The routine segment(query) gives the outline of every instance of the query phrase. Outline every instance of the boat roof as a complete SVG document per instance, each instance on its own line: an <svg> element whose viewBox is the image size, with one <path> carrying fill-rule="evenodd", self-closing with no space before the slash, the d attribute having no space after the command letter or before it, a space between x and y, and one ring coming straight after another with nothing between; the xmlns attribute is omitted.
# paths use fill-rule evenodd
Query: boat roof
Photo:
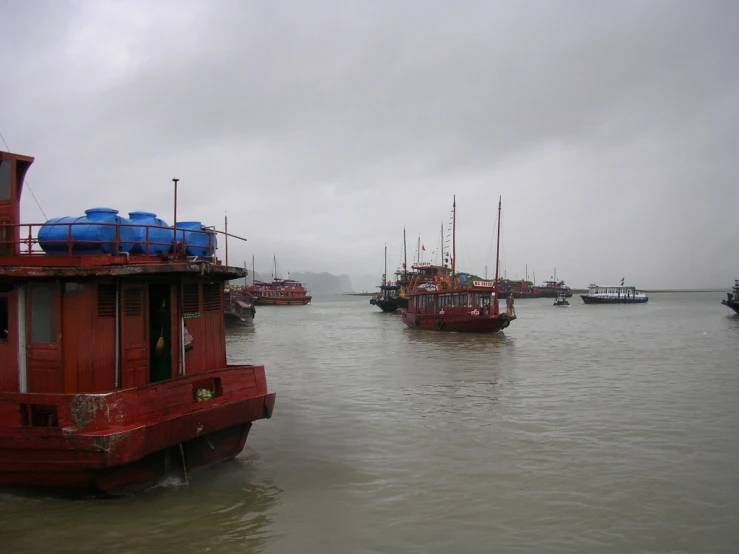
<svg viewBox="0 0 739 554"><path fill-rule="evenodd" d="M204 275L221 280L226 280L245 276L243 268L221 265L201 260L192 262L175 260L163 262L155 264L149 263L138 264L134 263L126 263L125 257L114 257L123 259L114 264L110 259L106 265L83 265L62 267L58 266L31 266L18 264L14 265L5 264L0 261L0 277L17 278L33 278L44 279L52 278L119 277L148 276L160 274L199 275Z"/></svg>

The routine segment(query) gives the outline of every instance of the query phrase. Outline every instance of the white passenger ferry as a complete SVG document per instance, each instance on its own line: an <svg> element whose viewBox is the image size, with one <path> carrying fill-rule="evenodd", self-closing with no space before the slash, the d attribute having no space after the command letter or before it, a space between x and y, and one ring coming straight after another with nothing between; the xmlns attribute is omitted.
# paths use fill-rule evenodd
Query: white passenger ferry
<svg viewBox="0 0 739 554"><path fill-rule="evenodd" d="M595 285L590 285L588 289L588 295L580 295L585 304L614 304L637 303L645 303L649 300L646 292L639 290L632 286L620 286L602 287Z"/></svg>

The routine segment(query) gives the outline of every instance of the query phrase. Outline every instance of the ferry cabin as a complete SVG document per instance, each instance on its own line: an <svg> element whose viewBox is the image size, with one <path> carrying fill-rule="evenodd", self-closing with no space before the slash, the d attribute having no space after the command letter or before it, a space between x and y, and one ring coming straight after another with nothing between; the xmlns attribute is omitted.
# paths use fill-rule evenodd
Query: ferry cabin
<svg viewBox="0 0 739 554"><path fill-rule="evenodd" d="M647 297L646 292L637 290L631 286L607 287L591 286L588 290L588 297L592 298L596 298L632 301L645 300Z"/></svg>

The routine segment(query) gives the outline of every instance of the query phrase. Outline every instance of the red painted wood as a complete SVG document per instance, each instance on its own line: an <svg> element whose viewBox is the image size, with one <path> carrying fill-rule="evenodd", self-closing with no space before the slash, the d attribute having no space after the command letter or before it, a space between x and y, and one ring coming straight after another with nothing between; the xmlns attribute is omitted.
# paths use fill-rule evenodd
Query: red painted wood
<svg viewBox="0 0 739 554"><path fill-rule="evenodd" d="M64 377L61 338L61 306L59 286L57 283L45 283L41 285L33 285L27 292L26 317L26 332L27 354L26 358L28 378L28 392L49 392L58 393L64 391ZM43 287L51 293L52 301L51 313L42 315L42 319L51 326L51 342L38 342L34 341L33 324L33 304L35 295L40 295Z"/></svg>
<svg viewBox="0 0 739 554"><path fill-rule="evenodd" d="M0 160L11 160L14 165L13 195L0 206L0 291L26 303L24 322L18 322L18 301L10 304L10 342L0 344L0 485L36 486L111 493L130 492L153 484L173 462L176 466L181 445L188 472L233 457L243 449L252 421L271 417L276 396L269 392L262 366L227 366L223 309L223 282L245 275L242 269L222 266L220 262L187 259L182 256L48 255L28 250L39 247L35 238L39 225L20 225L19 210L23 176L33 159L0 152ZM149 288L162 285L170 289L172 378L149 384L151 337L161 331L150 328ZM186 355L186 374L179 376L181 343L180 330L184 320L196 338L191 352ZM19 393L19 344L21 331L26 340L24 361L29 393ZM50 287L53 310L34 311L33 300L42 287ZM185 282L195 291L195 309L184 309ZM52 326L51 333L33 332L34 318ZM199 403L197 391L205 388L213 391L213 398ZM121 377L116 389L116 372Z"/></svg>
<svg viewBox="0 0 739 554"><path fill-rule="evenodd" d="M0 293L0 297L4 297L8 299L9 316L9 324L8 334L5 341L0 340L0 391L8 391L15 392L19 390L18 349L18 330L17 323L18 319L17 304L17 293L15 291L8 293ZM0 328L0 332L4 331Z"/></svg>
<svg viewBox="0 0 739 554"><path fill-rule="evenodd" d="M121 288L120 300L121 328L121 362L122 388L144 385L148 382L148 373L150 356L149 347L148 308L148 299L147 288L141 285L124 284Z"/></svg>
<svg viewBox="0 0 739 554"><path fill-rule="evenodd" d="M160 476L165 468L139 461L180 443L185 444L187 463L194 467L209 464L239 454L246 440L244 425L271 415L274 405L274 394L257 394L258 390L267 390L263 367L259 366L234 366L227 369L212 371L103 395L69 395L0 393L0 426L7 431L0 436L0 484L33 484L65 488L100 489L104 491L129 490L150 484L150 477ZM30 402L36 404L57 406L59 428L18 426L18 410L12 408ZM201 403L193 400L193 384L206 378L221 380L223 396ZM207 437L212 444L218 442L226 429L241 429L214 451L206 452L201 448L207 445L200 437ZM106 468L112 471L107 478L104 472L93 482L83 476ZM132 464L129 469L113 468Z"/></svg>

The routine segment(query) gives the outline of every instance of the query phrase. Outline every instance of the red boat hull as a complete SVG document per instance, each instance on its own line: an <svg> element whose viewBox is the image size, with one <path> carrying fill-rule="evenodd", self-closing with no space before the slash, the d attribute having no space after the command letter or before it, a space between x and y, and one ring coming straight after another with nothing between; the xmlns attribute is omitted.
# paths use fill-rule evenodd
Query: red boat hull
<svg viewBox="0 0 739 554"><path fill-rule="evenodd" d="M0 485L60 489L86 493L127 494L152 486L174 466L179 468L180 475L235 457L243 450L252 421L271 417L276 395L267 393L263 366L242 366L176 378L170 381L104 394L34 394L0 393ZM198 403L194 396L198 388L211 386L216 389L216 398ZM49 411L54 412L52 417L43 418Z"/></svg>
<svg viewBox="0 0 739 554"><path fill-rule="evenodd" d="M403 312L402 317L403 321L409 328L447 332L480 333L493 333L501 331L509 326L510 322L517 318L514 316L510 316L506 314L500 314L496 316L488 315L484 316L474 315L455 315L446 317L435 314L433 315L420 315L407 312Z"/></svg>

